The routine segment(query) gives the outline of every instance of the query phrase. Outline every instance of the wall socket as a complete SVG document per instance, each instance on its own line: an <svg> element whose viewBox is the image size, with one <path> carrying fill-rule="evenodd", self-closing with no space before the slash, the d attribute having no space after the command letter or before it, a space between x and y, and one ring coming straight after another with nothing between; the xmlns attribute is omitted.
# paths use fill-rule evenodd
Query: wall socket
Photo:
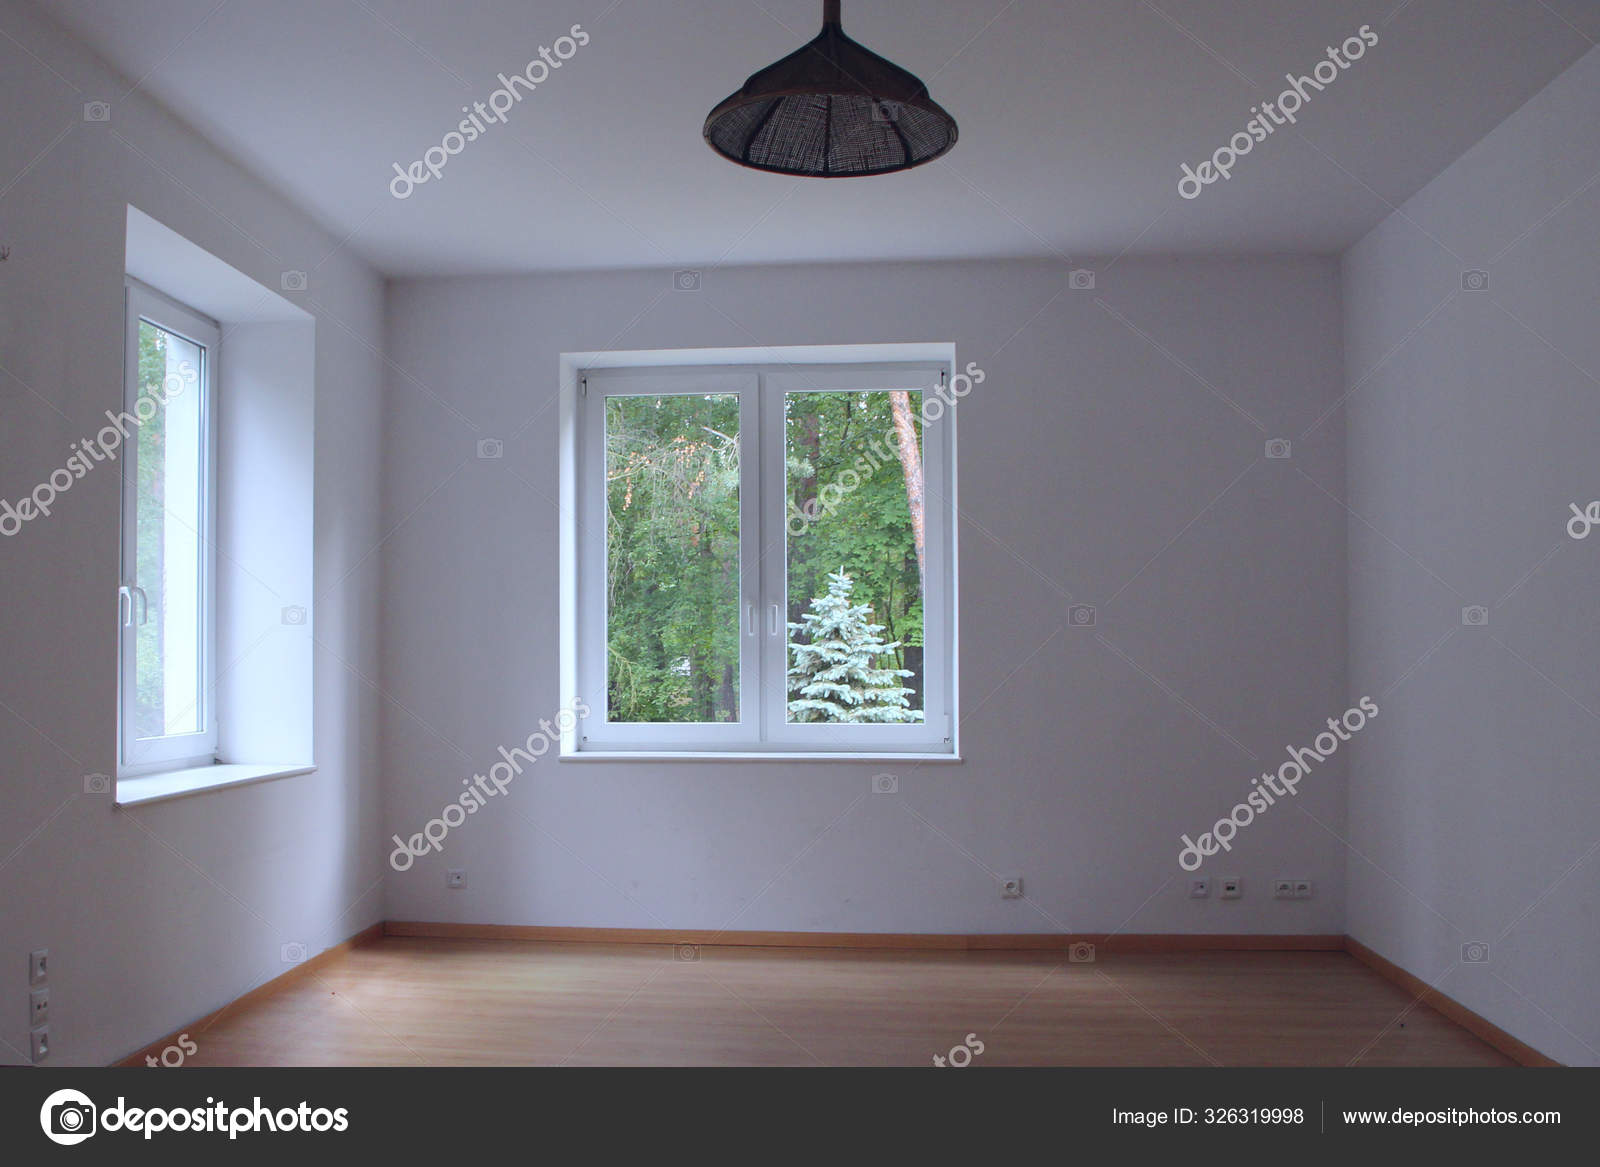
<svg viewBox="0 0 1600 1167"><path fill-rule="evenodd" d="M48 1022L49 1006L49 988L38 988L30 991L30 1015L29 1024L30 1028L42 1026Z"/></svg>
<svg viewBox="0 0 1600 1167"><path fill-rule="evenodd" d="M1202 877L1196 877L1188 880L1188 893L1191 898L1207 898L1210 894L1210 879Z"/></svg>
<svg viewBox="0 0 1600 1167"><path fill-rule="evenodd" d="M31 1053L32 1063L39 1064L46 1060L49 1054L49 1036L47 1027L30 1031Z"/></svg>
<svg viewBox="0 0 1600 1167"><path fill-rule="evenodd" d="M1018 899L1023 898L1023 881L1020 875L1004 876L1000 880L1001 895L1002 899Z"/></svg>
<svg viewBox="0 0 1600 1167"><path fill-rule="evenodd" d="M36 985L45 983L48 977L48 949L39 949L30 953L29 962L29 984Z"/></svg>
<svg viewBox="0 0 1600 1167"><path fill-rule="evenodd" d="M446 873L446 887L450 889L464 889L467 885L467 877L464 869L448 869Z"/></svg>
<svg viewBox="0 0 1600 1167"><path fill-rule="evenodd" d="M1220 899L1236 899L1242 897L1242 880L1238 877L1220 877Z"/></svg>
<svg viewBox="0 0 1600 1167"><path fill-rule="evenodd" d="M1273 892L1274 898L1285 899L1294 899L1313 898L1313 882L1308 879L1277 877L1273 883Z"/></svg>

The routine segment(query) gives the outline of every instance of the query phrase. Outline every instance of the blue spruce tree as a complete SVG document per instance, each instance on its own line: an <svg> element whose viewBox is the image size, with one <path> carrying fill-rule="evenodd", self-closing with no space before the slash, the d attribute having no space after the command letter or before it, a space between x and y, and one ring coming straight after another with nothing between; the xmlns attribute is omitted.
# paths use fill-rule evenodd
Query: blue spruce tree
<svg viewBox="0 0 1600 1167"><path fill-rule="evenodd" d="M842 568L829 576L828 595L814 598L801 623L788 623L793 664L788 670L789 714L792 722L899 723L923 721L923 711L908 708L911 689L901 685L899 680L913 675L911 670L879 666L880 659L900 647L900 642L885 643L879 635L885 626L869 622L871 605L852 605L850 599L854 581ZM794 640L796 633L805 637L805 644Z"/></svg>

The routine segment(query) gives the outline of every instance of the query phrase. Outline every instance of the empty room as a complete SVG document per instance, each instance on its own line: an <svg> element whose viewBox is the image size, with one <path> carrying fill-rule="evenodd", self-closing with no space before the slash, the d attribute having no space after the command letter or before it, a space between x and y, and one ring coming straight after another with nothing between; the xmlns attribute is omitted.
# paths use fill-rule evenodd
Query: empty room
<svg viewBox="0 0 1600 1167"><path fill-rule="evenodd" d="M1600 1064L1600 605L1600 384L1600 2L1555 0L0 0L0 1099L24 1146L157 1140L182 1154L291 1133L373 1148L432 1135L484 1088L508 1092L486 1130L517 1122L516 1082L572 1102L714 1087L753 1117L786 1070L818 1093L940 1089L975 1116L1002 1103L985 1080L1056 1099L1084 1132L1204 1131L1218 1145L1428 1136L1472 1140L1481 1127L1583 1128ZM1014 1070L923 1087L908 1070Z"/></svg>

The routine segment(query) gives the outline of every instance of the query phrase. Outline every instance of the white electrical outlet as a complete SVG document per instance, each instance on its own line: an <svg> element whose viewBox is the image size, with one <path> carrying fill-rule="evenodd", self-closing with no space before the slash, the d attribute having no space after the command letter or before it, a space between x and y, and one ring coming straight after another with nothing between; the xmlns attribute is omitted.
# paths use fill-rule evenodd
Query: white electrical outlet
<svg viewBox="0 0 1600 1167"><path fill-rule="evenodd" d="M39 1064L46 1060L49 1054L49 1036L47 1027L30 1031L32 1063Z"/></svg>
<svg viewBox="0 0 1600 1167"><path fill-rule="evenodd" d="M449 869L446 873L446 887L450 889L464 889L467 885L467 877L464 869Z"/></svg>
<svg viewBox="0 0 1600 1167"><path fill-rule="evenodd" d="M30 953L29 964L29 984L36 985L44 983L48 977L48 949L39 949Z"/></svg>
<svg viewBox="0 0 1600 1167"><path fill-rule="evenodd" d="M1006 899L1018 899L1023 898L1023 883L1021 875L1014 875L1001 877L1001 898Z"/></svg>
<svg viewBox="0 0 1600 1167"><path fill-rule="evenodd" d="M1295 880L1281 877L1273 879L1273 892L1274 898L1284 899L1295 898Z"/></svg>
<svg viewBox="0 0 1600 1167"><path fill-rule="evenodd" d="M1294 881L1294 898L1311 898L1313 894L1313 888L1312 881L1305 879L1298 879Z"/></svg>
<svg viewBox="0 0 1600 1167"><path fill-rule="evenodd" d="M1189 898L1207 898L1210 894L1210 882L1208 878L1190 878L1189 883Z"/></svg>
<svg viewBox="0 0 1600 1167"><path fill-rule="evenodd" d="M30 1028L44 1025L48 1022L49 1004L49 988L39 988L30 991Z"/></svg>
<svg viewBox="0 0 1600 1167"><path fill-rule="evenodd" d="M1242 882L1239 877L1221 877L1220 882L1220 899L1236 899L1242 897Z"/></svg>

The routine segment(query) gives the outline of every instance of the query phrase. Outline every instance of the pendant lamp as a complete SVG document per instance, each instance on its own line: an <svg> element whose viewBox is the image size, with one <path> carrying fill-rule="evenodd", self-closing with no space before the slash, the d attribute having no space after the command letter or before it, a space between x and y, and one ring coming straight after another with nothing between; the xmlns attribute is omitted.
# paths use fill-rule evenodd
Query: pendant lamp
<svg viewBox="0 0 1600 1167"><path fill-rule="evenodd" d="M946 153L957 141L957 126L951 115L933 101L919 78L856 43L842 31L839 0L824 0L823 31L799 50L750 76L745 85L710 112L702 131L708 144L723 157L746 167L783 174L832 178L884 174L916 167Z"/></svg>

